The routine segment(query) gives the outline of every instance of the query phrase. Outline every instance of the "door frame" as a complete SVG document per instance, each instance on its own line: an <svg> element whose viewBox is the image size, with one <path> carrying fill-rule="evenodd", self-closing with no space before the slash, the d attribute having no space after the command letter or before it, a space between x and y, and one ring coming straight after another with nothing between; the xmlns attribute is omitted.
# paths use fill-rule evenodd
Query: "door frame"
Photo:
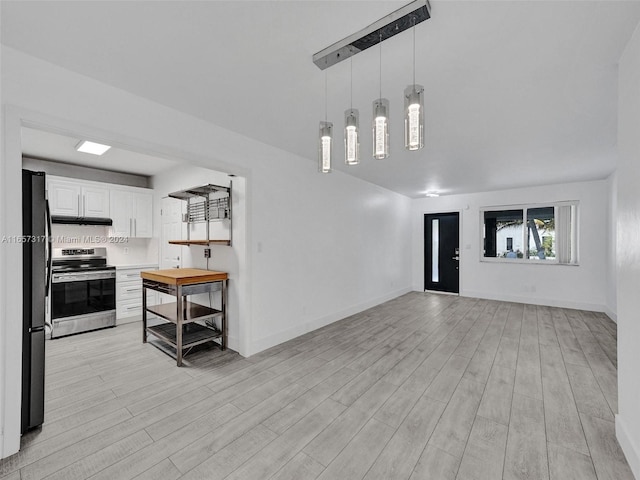
<svg viewBox="0 0 640 480"><path fill-rule="evenodd" d="M74 137L100 139L112 145L153 156L165 157L186 164L202 168L234 173L245 180L245 192L242 198L244 213L238 222L234 221L234 228L242 229L244 235L234 236L234 247L243 257L237 286L238 296L247 300L238 303L239 353L248 357L254 350L251 328L252 322L252 286L253 266L251 245L253 236L251 219L253 190L253 168L225 162L215 156L184 150L172 139L165 141L158 132L141 129L131 135L129 125L119 126L114 130L108 121L97 120L86 124L77 114L75 121L14 105L6 105L0 117L0 146L4 151L3 161L0 167L0 208L4 208L10 198L21 195L22 155L21 133L23 126ZM0 322L0 458L5 458L19 451L20 447L22 336L22 322ZM7 275L0 275L0 318L22 318L22 243L6 243L0 253L0 271L15 271L15 277L10 282ZM13 236L22 236L22 208L6 208L6 215L0 216L0 235Z"/></svg>
<svg viewBox="0 0 640 480"><path fill-rule="evenodd" d="M463 232L463 210L453 208L451 209L438 209L421 211L420 216L421 214L421 247L420 255L422 259L420 268L422 273L421 277L422 287L422 291L432 293L447 295L455 295L462 296L463 288L463 278L462 274L463 268L463 250L466 250L462 244ZM446 214L449 213L458 213L458 243L460 251L460 257L458 273L459 279L459 284L458 293L453 293L430 290L426 289L425 279L426 259L425 255L426 249L424 231L425 233L425 216L429 215Z"/></svg>

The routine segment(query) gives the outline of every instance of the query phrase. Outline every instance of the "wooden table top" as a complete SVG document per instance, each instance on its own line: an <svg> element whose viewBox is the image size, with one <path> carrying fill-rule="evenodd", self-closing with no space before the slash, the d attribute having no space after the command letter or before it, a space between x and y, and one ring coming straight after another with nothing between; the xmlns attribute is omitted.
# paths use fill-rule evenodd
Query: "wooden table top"
<svg viewBox="0 0 640 480"><path fill-rule="evenodd" d="M156 270L142 271L140 274L141 278L171 285L187 285L192 284L227 280L228 276L226 272L215 271L191 268L178 268L176 269Z"/></svg>

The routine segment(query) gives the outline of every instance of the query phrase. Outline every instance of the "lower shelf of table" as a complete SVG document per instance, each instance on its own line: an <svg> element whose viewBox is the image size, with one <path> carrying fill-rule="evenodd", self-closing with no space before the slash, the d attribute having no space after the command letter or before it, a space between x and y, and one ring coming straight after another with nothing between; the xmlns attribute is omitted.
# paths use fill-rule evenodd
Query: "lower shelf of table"
<svg viewBox="0 0 640 480"><path fill-rule="evenodd" d="M188 301L184 301L183 304L183 322L186 323L213 317L222 314L222 311L209 307ZM174 323L177 323L177 302L147 306L148 311L165 319Z"/></svg>
<svg viewBox="0 0 640 480"><path fill-rule="evenodd" d="M191 323L183 326L182 341L182 348L187 348L207 342L222 338L222 332L216 329L208 327L195 323ZM166 323L147 327L147 333L155 336L174 346L177 346L177 338L176 325L171 323Z"/></svg>

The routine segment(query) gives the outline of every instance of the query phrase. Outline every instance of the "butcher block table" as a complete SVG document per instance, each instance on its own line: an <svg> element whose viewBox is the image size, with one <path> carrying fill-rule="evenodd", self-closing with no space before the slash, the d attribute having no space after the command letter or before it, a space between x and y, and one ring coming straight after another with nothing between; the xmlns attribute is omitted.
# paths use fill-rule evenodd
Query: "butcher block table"
<svg viewBox="0 0 640 480"><path fill-rule="evenodd" d="M224 272L190 268L173 269L142 271L140 274L143 281L142 297L143 307L143 343L147 343L147 336L151 335L175 348L177 367L182 365L183 355L192 347L213 340L223 351L227 347L227 306L228 274ZM196 294L207 294L221 290L221 309L217 309L188 301L186 297ZM147 288L175 296L175 302L151 306L147 306ZM147 315L148 311L167 321L159 325L147 326ZM214 320L218 317L221 319L219 329L215 324Z"/></svg>

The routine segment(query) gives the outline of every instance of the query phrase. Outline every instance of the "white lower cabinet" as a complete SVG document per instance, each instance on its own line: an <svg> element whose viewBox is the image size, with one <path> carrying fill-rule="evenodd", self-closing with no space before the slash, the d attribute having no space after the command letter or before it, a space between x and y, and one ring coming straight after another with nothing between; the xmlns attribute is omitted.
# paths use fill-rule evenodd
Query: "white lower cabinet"
<svg viewBox="0 0 640 480"><path fill-rule="evenodd" d="M120 324L132 322L141 319L142 313L142 280L140 276L141 271L158 269L158 265L144 265L146 266L124 267L118 267L116 271L116 323ZM147 301L148 305L154 305L158 303L157 293L148 289L147 294Z"/></svg>

